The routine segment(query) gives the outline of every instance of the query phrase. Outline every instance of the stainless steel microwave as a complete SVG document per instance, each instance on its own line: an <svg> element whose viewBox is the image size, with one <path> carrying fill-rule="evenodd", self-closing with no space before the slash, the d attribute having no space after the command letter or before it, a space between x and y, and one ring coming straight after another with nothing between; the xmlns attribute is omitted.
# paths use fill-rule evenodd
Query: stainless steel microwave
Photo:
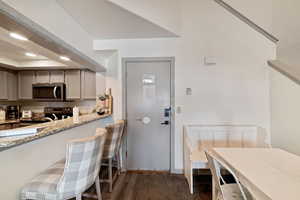
<svg viewBox="0 0 300 200"><path fill-rule="evenodd" d="M32 86L33 98L34 100L45 101L64 101L66 98L66 85L63 83L55 83L51 84L33 84Z"/></svg>

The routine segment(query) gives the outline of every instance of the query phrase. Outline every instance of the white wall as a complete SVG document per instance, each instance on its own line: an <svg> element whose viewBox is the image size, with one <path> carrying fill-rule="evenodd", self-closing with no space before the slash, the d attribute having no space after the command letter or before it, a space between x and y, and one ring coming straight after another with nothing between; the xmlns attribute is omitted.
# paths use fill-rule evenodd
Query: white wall
<svg viewBox="0 0 300 200"><path fill-rule="evenodd" d="M121 79L121 70L119 67L119 56L118 52L115 52L108 60L107 58L106 67L107 65L106 79L105 84L107 89L111 88L112 89L113 103L113 118L116 120L122 119L122 111L121 113L122 107L122 98L121 89L122 87L120 79Z"/></svg>
<svg viewBox="0 0 300 200"><path fill-rule="evenodd" d="M41 1L39 0L28 0L24 1L16 0L2 0L2 1L33 21L43 27L48 31L55 35L87 56L91 58L97 62L103 65L103 60L93 51L92 47L93 39L88 33L84 31L78 23L74 21L72 17L65 12L65 10L54 0Z"/></svg>
<svg viewBox="0 0 300 200"><path fill-rule="evenodd" d="M274 0L273 7L273 30L275 34L279 37L280 41L278 47L278 59L289 65L294 65L298 67L300 63L299 51L300 49L300 19L299 21L300 15L299 11L300 9L300 0Z"/></svg>
<svg viewBox="0 0 300 200"><path fill-rule="evenodd" d="M224 1L237 10L245 16L250 19L255 23L263 28L267 31L271 33L273 33L273 28L272 24L273 18L272 20L273 12L273 4L275 0L250 0L252 1L244 0L224 0ZM284 2L286 1L279 0L278 1Z"/></svg>
<svg viewBox="0 0 300 200"><path fill-rule="evenodd" d="M298 66L300 62L299 52L300 50L300 20L298 20L300 16L299 10L300 10L300 0L263 0L265 1L257 0L246 1L236 0L224 0L229 4L250 19L263 28L271 33L279 39L278 47L277 52L277 59L289 65L293 65Z"/></svg>
<svg viewBox="0 0 300 200"><path fill-rule="evenodd" d="M117 5L106 0L89 0L88 3L85 1L77 1L74 4L74 0L56 0L82 27L84 29L92 36L97 39L114 39L147 38L172 37L176 35L147 20ZM172 15L179 15L179 13L173 10ZM87 10L90 12L85 12L83 16L82 10ZM167 17L170 15L166 15L166 20L170 20ZM141 1L136 1L137 5ZM147 1L147 3L152 3L152 1ZM158 9L162 9L159 5ZM128 3L128 0L125 2Z"/></svg>
<svg viewBox="0 0 300 200"><path fill-rule="evenodd" d="M98 73L97 71L96 76L96 95L101 95L105 93L106 89L106 76L105 78L106 74L104 73Z"/></svg>
<svg viewBox="0 0 300 200"><path fill-rule="evenodd" d="M160 26L175 34L180 35L180 1L182 0L150 0L152 1L146 0L108 0L113 3L114 3L119 6L132 12L139 16L140 16Z"/></svg>
<svg viewBox="0 0 300 200"><path fill-rule="evenodd" d="M272 112L271 119L272 142L272 146L284 149L296 154L300 155L300 145L299 147L300 135L299 117L300 109L300 85L294 82L285 76L281 74L275 70L271 69L271 114Z"/></svg>
<svg viewBox="0 0 300 200"><path fill-rule="evenodd" d="M175 121L176 130L175 137L175 167L182 170L182 130L183 124L195 123L208 124L224 123L243 124L254 124L260 126L269 132L270 124L269 79L268 67L266 61L275 58L276 49L274 44L222 8L217 4L210 0L191 0L182 4L182 37L170 39L112 40L99 40L94 42L94 48L97 50L118 50L119 55L118 62L118 71L113 78L117 86L116 89L121 97L121 58L126 57L162 57L175 56L176 61L175 65L175 104L182 107L182 114L177 114ZM217 66L205 66L203 60L204 56L214 56L217 60ZM185 96L185 88L189 87L193 88L193 96ZM118 107L121 108L121 102L118 102Z"/></svg>

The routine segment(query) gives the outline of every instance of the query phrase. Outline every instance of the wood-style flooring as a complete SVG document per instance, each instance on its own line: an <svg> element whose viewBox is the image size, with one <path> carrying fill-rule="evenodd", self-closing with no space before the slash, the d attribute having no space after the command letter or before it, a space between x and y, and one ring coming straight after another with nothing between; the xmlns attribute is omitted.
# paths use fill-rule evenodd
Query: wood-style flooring
<svg viewBox="0 0 300 200"><path fill-rule="evenodd" d="M112 193L108 193L106 184L101 185L103 200L211 200L211 176L199 176L195 178L195 195L190 195L187 183L183 175L158 174L150 173L127 173L121 175L116 182ZM87 198L83 198L83 200L91 200Z"/></svg>

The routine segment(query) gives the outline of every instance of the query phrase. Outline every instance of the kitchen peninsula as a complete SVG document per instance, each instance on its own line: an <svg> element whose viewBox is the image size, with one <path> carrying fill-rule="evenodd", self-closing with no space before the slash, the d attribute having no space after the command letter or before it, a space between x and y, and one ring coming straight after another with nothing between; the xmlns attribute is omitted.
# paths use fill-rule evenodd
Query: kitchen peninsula
<svg viewBox="0 0 300 200"><path fill-rule="evenodd" d="M79 117L79 123L74 123L72 118L66 119L30 126L25 128L31 128L35 127L40 129L36 134L28 136L17 136L4 138L0 138L0 162L1 164L0 169L1 199L10 200L19 199L20 188L33 177L53 164L57 161L65 157L67 143L71 140L94 135L97 128L105 127L108 124L113 122L111 115L99 115L95 113L84 115Z"/></svg>
<svg viewBox="0 0 300 200"><path fill-rule="evenodd" d="M78 123L74 123L72 118L64 119L56 121L47 122L47 123L33 125L31 126L27 126L26 129L25 128L13 129L16 130L23 130L30 129L35 128L38 130L37 133L28 135L24 135L7 137L0 137L0 152L13 147L30 142L35 140L55 134L57 134L63 131L70 129L98 120L108 118L111 116L106 114L104 115L99 115L95 113L90 114L84 115L79 117L79 121Z"/></svg>

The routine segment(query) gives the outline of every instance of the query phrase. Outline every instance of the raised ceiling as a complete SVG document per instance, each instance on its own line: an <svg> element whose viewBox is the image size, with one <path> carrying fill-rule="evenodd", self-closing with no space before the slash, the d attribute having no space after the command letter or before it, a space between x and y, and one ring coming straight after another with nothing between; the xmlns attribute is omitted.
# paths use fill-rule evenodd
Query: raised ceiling
<svg viewBox="0 0 300 200"><path fill-rule="evenodd" d="M0 27L0 65L8 66L12 68L18 68L22 69L33 68L69 68L68 64L64 64L63 62L60 62L59 56L52 52L40 46L29 40L27 41L20 41L9 36L10 32ZM25 53L31 53L37 55L34 57L26 56Z"/></svg>
<svg viewBox="0 0 300 200"><path fill-rule="evenodd" d="M34 57L27 56L24 54L28 53L32 53L32 52L20 47L14 45L5 41L1 40L0 41L0 50L1 48L0 54L0 58L5 59L14 60L12 61L18 62L42 60L48 60L48 58L44 56L38 55L37 55Z"/></svg>
<svg viewBox="0 0 300 200"><path fill-rule="evenodd" d="M98 60L93 59L80 51L76 48L49 31L44 27L34 21L14 8L0 1L0 39L18 47L25 49L25 50L48 58L44 60L39 60L16 62L7 58L1 58L1 64L15 66L21 68L43 67L60 68L64 67L73 69L78 68L91 69L89 70L101 72L106 70L102 62L98 62ZM27 41L22 41L8 37L12 32L20 34L27 38ZM59 59L63 56L69 58L69 60L65 60ZM35 2L29 2L30 6ZM85 41L83 36L80 40ZM98 58L101 56L95 54ZM92 47L92 43L90 43L91 49ZM75 31L70 31L71 34ZM60 8L57 3L55 4ZM55 0L50 2L56 2Z"/></svg>
<svg viewBox="0 0 300 200"><path fill-rule="evenodd" d="M95 39L120 39L143 38L173 37L174 37L174 34L159 26L154 24L149 21L134 14L120 7L105 0L56 0L74 20L81 25L82 28L91 35Z"/></svg>

